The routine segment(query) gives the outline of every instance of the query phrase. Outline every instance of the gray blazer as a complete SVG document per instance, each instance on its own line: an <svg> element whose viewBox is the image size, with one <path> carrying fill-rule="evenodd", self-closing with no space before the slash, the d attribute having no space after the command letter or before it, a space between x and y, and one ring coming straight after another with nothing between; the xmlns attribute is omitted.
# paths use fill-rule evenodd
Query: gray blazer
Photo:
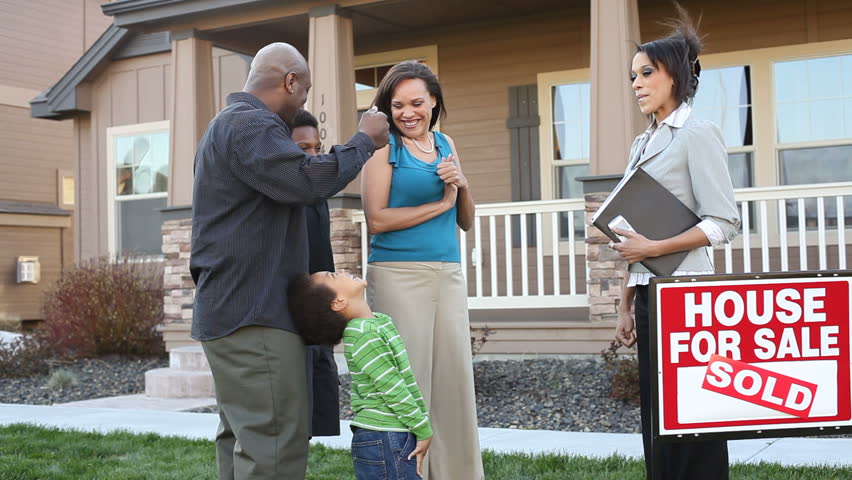
<svg viewBox="0 0 852 480"><path fill-rule="evenodd" d="M645 147L651 134L646 132L636 138L631 148L627 172L637 167L641 167L658 182L672 193L703 220L708 218L720 228L728 243L735 238L740 227L740 216L735 202L732 184L727 164L727 152L720 129L713 123L690 115L681 128L676 128L664 123L653 141ZM705 248L698 248L689 252L677 270L684 271L713 271L713 266ZM630 272L649 272L640 262L630 265Z"/></svg>

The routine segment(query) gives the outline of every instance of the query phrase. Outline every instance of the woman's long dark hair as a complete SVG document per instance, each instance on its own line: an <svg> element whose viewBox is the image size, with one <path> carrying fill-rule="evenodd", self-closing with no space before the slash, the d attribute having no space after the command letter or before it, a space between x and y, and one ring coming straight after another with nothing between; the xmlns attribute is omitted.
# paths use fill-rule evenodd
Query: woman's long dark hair
<svg viewBox="0 0 852 480"><path fill-rule="evenodd" d="M698 57L703 48L703 41L697 32L698 24L694 23L687 10L677 3L673 2L678 14L678 18L663 22L672 29L666 37L648 42L638 46L636 51L645 53L654 66L658 68L662 66L674 80L673 93L678 105L692 100L697 92L701 68Z"/></svg>
<svg viewBox="0 0 852 480"><path fill-rule="evenodd" d="M436 99L436 103L433 108L429 127L430 131L439 119L446 116L446 110L444 104L443 96L439 81L429 67L415 60L407 60L392 67L381 81L372 104L388 116L390 131L397 141L397 145L403 145L400 138L401 134L392 119L392 100L395 89L403 80L412 79L419 79L423 80L430 95Z"/></svg>

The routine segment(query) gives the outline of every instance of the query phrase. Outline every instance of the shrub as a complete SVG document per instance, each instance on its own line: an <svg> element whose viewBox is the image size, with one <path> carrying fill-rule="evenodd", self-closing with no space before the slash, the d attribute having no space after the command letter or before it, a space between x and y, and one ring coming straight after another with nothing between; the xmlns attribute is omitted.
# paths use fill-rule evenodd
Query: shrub
<svg viewBox="0 0 852 480"><path fill-rule="evenodd" d="M140 257L127 256L114 259L103 257L81 263L63 272L59 280L47 293L44 308L45 321L41 334L58 358L76 358L112 354L155 355L164 353L162 338L156 327L163 319L163 268L161 263L140 261Z"/></svg>
<svg viewBox="0 0 852 480"><path fill-rule="evenodd" d="M639 379L638 356L633 354L623 355L617 353L621 345L618 341L613 340L608 348L602 351L602 357L605 365L612 375L611 380L610 397L632 403L639 403Z"/></svg>
<svg viewBox="0 0 852 480"><path fill-rule="evenodd" d="M471 335L471 345L472 359L480 352L487 340L487 338L495 331L486 326L480 329L481 333L481 336Z"/></svg>
<svg viewBox="0 0 852 480"><path fill-rule="evenodd" d="M37 336L26 335L6 344L0 345L0 378L26 377L46 374L49 370L49 349Z"/></svg>
<svg viewBox="0 0 852 480"><path fill-rule="evenodd" d="M64 369L60 369L53 372L47 380L46 385L50 390L61 390L68 387L76 385L80 382L77 377L73 372Z"/></svg>

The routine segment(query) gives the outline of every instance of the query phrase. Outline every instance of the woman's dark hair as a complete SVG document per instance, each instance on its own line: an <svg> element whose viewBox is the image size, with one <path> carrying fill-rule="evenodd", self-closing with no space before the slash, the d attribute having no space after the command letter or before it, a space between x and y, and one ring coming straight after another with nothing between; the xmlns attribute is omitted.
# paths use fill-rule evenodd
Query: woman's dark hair
<svg viewBox="0 0 852 480"><path fill-rule="evenodd" d="M318 129L318 122L315 116L306 110L300 109L296 114L293 119L289 126L291 130L300 127L306 127L304 126L312 127Z"/></svg>
<svg viewBox="0 0 852 480"><path fill-rule="evenodd" d="M674 80L673 95L678 104L691 101L697 92L701 67L697 58L703 47L703 42L697 31L697 24L693 22L687 10L677 3L673 2L679 17L662 23L672 29L666 37L645 43L637 47L637 52L645 53L654 66L658 68L662 66Z"/></svg>
<svg viewBox="0 0 852 480"><path fill-rule="evenodd" d="M444 104L443 96L439 81L429 67L415 60L407 60L392 67L381 81L372 104L388 116L390 126L390 132L394 135L398 145L401 145L400 138L401 133L392 120L392 99L396 88L403 80L412 79L419 79L423 80L430 95L436 99L436 103L432 110L429 128L431 130L439 119L446 116L446 110Z"/></svg>
<svg viewBox="0 0 852 480"><path fill-rule="evenodd" d="M325 285L314 282L309 274L297 274L290 278L287 292L289 308L296 330L303 338L307 344L326 345L335 345L341 341L348 320L338 312L332 310L331 305L336 296L335 292Z"/></svg>

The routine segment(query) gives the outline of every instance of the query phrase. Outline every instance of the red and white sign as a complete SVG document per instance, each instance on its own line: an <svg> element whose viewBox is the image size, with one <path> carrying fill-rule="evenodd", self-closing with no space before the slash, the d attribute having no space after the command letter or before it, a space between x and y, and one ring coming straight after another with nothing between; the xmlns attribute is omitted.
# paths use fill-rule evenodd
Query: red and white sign
<svg viewBox="0 0 852 480"><path fill-rule="evenodd" d="M852 426L852 369L849 362L852 345L852 279L848 277L799 277L790 278L734 279L656 284L656 291L659 433L663 435L818 427Z"/></svg>

